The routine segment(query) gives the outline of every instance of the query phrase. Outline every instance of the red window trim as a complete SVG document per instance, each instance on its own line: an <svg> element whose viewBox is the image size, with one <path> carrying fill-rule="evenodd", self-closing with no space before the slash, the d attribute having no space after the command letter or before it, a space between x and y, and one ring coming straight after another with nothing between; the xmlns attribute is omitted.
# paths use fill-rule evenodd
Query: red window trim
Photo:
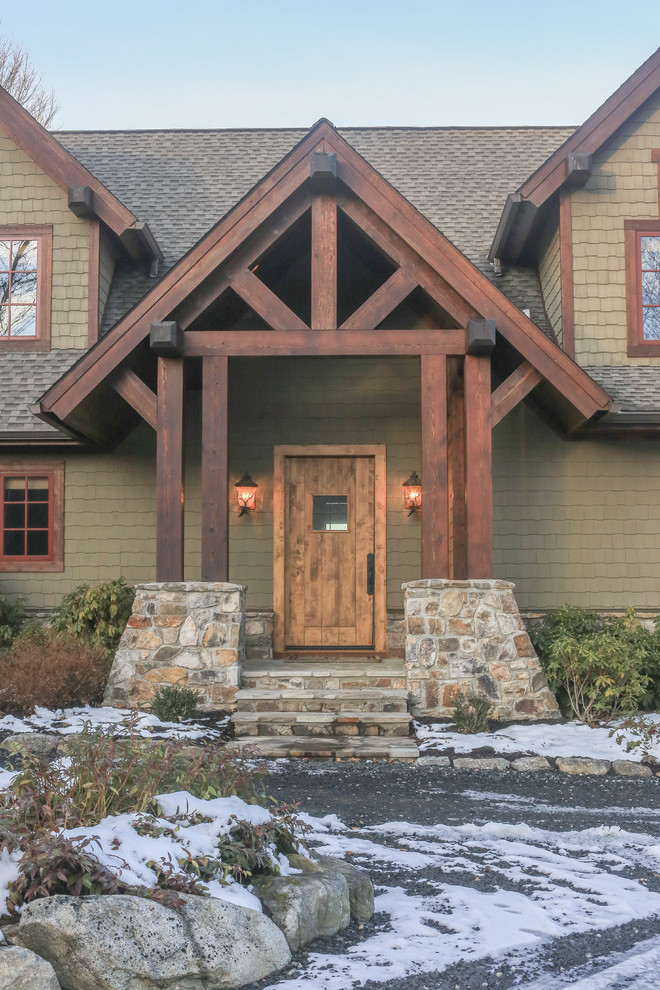
<svg viewBox="0 0 660 990"><path fill-rule="evenodd" d="M52 258L52 225L32 225L0 225L0 239L29 239L38 241L38 258L36 330L36 336L31 338L0 338L0 351L39 351L50 350L51 324Z"/></svg>
<svg viewBox="0 0 660 990"><path fill-rule="evenodd" d="M0 464L0 505L4 505L4 478L20 476L48 477L50 482L49 489L49 553L47 557L8 557L3 554L4 517L0 514L0 572L5 573L38 572L62 572L64 568L63 547L63 527L64 465L60 463L17 462Z"/></svg>
<svg viewBox="0 0 660 990"><path fill-rule="evenodd" d="M629 357L649 356L660 357L660 340L654 341L643 340L641 269L640 238L645 235L660 236L660 220L625 220L624 225L626 280L626 299L628 344L627 353Z"/></svg>

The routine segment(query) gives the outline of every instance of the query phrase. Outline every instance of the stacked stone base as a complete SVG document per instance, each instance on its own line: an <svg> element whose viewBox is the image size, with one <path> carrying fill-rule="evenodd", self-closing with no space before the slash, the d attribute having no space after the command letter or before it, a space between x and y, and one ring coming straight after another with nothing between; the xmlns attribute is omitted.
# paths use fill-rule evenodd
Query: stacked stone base
<svg viewBox="0 0 660 990"><path fill-rule="evenodd" d="M560 714L555 697L550 690L520 615L513 593L514 584L501 580L461 581L433 579L405 583L406 661L408 688L412 712L419 716L451 716L457 694L471 692L488 695L494 706L493 717L505 719L558 718Z"/></svg>
<svg viewBox="0 0 660 990"><path fill-rule="evenodd" d="M133 612L122 636L112 668L104 699L105 704L121 707L148 706L160 686L173 685L194 689L199 693L199 710L232 709L235 705L244 655L245 588L229 583L152 583L137 586Z"/></svg>

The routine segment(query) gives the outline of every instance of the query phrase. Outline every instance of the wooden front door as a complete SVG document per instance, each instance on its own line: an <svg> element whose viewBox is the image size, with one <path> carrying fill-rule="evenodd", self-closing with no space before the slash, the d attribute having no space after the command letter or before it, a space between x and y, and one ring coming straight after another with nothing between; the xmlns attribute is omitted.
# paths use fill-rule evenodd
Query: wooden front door
<svg viewBox="0 0 660 990"><path fill-rule="evenodd" d="M298 650L375 650L377 618L384 614L381 601L384 574L383 543L377 536L377 520L380 500L377 483L376 454L356 452L361 448L323 448L282 456L279 473L282 487L281 522L282 526L281 565L278 569L276 540L276 600L279 570L283 583L280 621L276 623L276 650Z"/></svg>

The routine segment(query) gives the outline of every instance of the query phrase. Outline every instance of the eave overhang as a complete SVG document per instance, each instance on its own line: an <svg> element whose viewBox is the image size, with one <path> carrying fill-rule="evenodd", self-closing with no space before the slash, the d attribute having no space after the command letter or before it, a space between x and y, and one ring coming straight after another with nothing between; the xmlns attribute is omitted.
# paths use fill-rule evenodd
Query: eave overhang
<svg viewBox="0 0 660 990"><path fill-rule="evenodd" d="M507 200L489 254L489 259L511 264L525 263L530 253L530 245L534 238L540 213L558 191L565 185L583 185L590 175L590 159L643 104L660 86L660 48L566 140Z"/></svg>
<svg viewBox="0 0 660 990"><path fill-rule="evenodd" d="M147 260L156 262L162 260L162 254L147 224L141 221L125 206L91 173L44 128L4 89L0 86L0 130L13 140L67 195L74 191L72 211L78 215L94 216L101 221L117 236L131 258L135 261Z"/></svg>

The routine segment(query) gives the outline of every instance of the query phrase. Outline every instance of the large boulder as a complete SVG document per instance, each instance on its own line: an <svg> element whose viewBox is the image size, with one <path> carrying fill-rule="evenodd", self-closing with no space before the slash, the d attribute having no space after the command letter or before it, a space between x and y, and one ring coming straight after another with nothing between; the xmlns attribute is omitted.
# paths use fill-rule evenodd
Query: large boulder
<svg viewBox="0 0 660 990"><path fill-rule="evenodd" d="M329 873L341 873L348 883L350 911L351 918L361 923L368 921L374 913L374 888L368 873L345 860L314 854L315 858L311 859L298 854L289 854L287 857L291 866L305 873L309 873L323 871Z"/></svg>
<svg viewBox="0 0 660 990"><path fill-rule="evenodd" d="M253 878L254 891L262 901L265 910L284 934L292 953L320 937L333 935L350 923L349 889L345 877L338 872L319 871L287 876Z"/></svg>
<svg viewBox="0 0 660 990"><path fill-rule="evenodd" d="M374 913L374 891L372 881L366 871L346 861L326 856L317 856L316 860L322 869L327 872L336 872L344 876L347 882L349 892L350 914L353 919L360 923L368 921Z"/></svg>
<svg viewBox="0 0 660 990"><path fill-rule="evenodd" d="M24 946L51 962L63 990L183 990L218 990L240 986L265 977L289 963L291 955L283 934L271 920L258 912L213 898L185 896L181 910L177 911L143 898L122 895L75 897L60 895L35 901L25 907L17 931L12 932L11 942Z"/></svg>
<svg viewBox="0 0 660 990"><path fill-rule="evenodd" d="M22 947L0 945L0 990L60 990L60 985L57 980L55 972L51 964L32 952Z"/></svg>

